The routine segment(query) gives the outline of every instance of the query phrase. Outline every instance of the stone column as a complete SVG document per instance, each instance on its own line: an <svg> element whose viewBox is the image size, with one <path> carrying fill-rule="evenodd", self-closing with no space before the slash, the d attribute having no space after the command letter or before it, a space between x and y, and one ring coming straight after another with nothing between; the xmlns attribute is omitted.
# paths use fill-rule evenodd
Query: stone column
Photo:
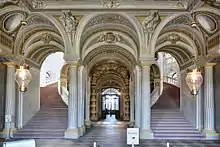
<svg viewBox="0 0 220 147"><path fill-rule="evenodd" d="M215 130L215 124L214 115L215 117L214 110L214 98L213 75L213 66L217 64L213 63L208 63L207 65L206 63L205 69L204 86L204 120L204 129L203 131L207 139L220 139L217 137L219 137Z"/></svg>
<svg viewBox="0 0 220 147"><path fill-rule="evenodd" d="M7 71L6 88L6 97L5 114L5 127L3 133L4 136L9 137L10 134L11 136L13 132L16 131L15 126L15 112L16 88L16 84L14 76L15 72L15 66L13 62L6 62L3 64L7 65Z"/></svg>
<svg viewBox="0 0 220 147"><path fill-rule="evenodd" d="M134 81L133 83L132 79L130 79L130 84L129 82L130 86L130 91L129 89L130 95L130 119L129 126L132 127L134 126L134 102L135 104L134 97Z"/></svg>
<svg viewBox="0 0 220 147"><path fill-rule="evenodd" d="M197 100L196 105L196 129L200 130L201 132L203 128L202 123L202 96L203 88L201 87L198 92L198 95L196 97L196 102Z"/></svg>
<svg viewBox="0 0 220 147"><path fill-rule="evenodd" d="M141 87L141 70L140 66L136 66L135 81L135 92L136 90L135 94L136 92L135 97L135 127L140 128L141 128L141 112L142 114L141 109L141 90L142 92Z"/></svg>
<svg viewBox="0 0 220 147"><path fill-rule="evenodd" d="M85 122L86 128L90 128L91 127L90 114L90 89L91 81L91 77L87 76L89 75L87 73L86 80L86 100L85 105L86 109L85 107L86 111L86 115Z"/></svg>
<svg viewBox="0 0 220 147"><path fill-rule="evenodd" d="M65 133L65 138L73 139L77 139L79 137L78 126L78 93L78 87L77 89L78 83L77 77L78 73L77 66L78 66L78 62L68 62L69 66L69 89L68 106L68 128Z"/></svg>
<svg viewBox="0 0 220 147"><path fill-rule="evenodd" d="M146 62L142 62L142 102L142 121L140 133L140 138L143 139L153 139L153 131L152 133L150 125L151 121L151 104L150 87L150 67L152 63Z"/></svg>
<svg viewBox="0 0 220 147"><path fill-rule="evenodd" d="M84 111L83 106L84 105L83 101L84 103L83 98L84 100L83 93L83 70L84 66L82 65L78 67L78 123L79 135L82 136L84 132L83 129L84 131Z"/></svg>
<svg viewBox="0 0 220 147"><path fill-rule="evenodd" d="M24 93L22 91L21 93L19 89L18 94L18 103L17 107L18 105L17 110L17 128L20 129L23 127L23 97Z"/></svg>

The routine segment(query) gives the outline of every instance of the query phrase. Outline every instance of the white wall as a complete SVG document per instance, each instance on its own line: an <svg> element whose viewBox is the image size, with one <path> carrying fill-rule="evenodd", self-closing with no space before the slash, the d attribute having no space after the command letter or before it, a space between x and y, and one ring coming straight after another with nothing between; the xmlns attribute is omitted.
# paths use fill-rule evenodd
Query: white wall
<svg viewBox="0 0 220 147"><path fill-rule="evenodd" d="M55 82L59 80L60 76L60 71L64 64L65 64L65 60L63 58L64 54L61 52L56 52L56 53L49 55L45 60L42 65L40 75L40 86L42 87L46 85L47 84L46 79L46 78L48 75L47 76L46 72L50 72L52 77L50 80L50 84L51 82Z"/></svg>
<svg viewBox="0 0 220 147"><path fill-rule="evenodd" d="M181 79L180 96L180 108L186 118L192 125L196 126L196 98L192 98L194 97L192 96L188 87L185 81L186 75L187 75L186 71L182 71L181 74Z"/></svg>
<svg viewBox="0 0 220 147"><path fill-rule="evenodd" d="M40 107L40 70L35 68L31 68L30 71L32 75L32 80L28 86L27 92L24 93L23 102L23 124L26 124L39 109Z"/></svg>

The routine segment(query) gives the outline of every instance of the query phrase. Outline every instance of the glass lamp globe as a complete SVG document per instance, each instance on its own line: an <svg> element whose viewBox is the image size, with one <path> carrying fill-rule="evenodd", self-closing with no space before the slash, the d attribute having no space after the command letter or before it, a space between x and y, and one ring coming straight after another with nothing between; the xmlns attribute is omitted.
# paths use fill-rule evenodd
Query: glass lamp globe
<svg viewBox="0 0 220 147"><path fill-rule="evenodd" d="M195 97L198 93L199 88L200 88L203 81L203 78L200 71L198 70L200 69L195 68L197 69L193 69L192 71L189 71L186 77L186 83L188 86L190 90L192 95Z"/></svg>
<svg viewBox="0 0 220 147"><path fill-rule="evenodd" d="M23 66L19 66L19 67L20 68L16 69L15 76L15 80L19 86L19 88L21 92L25 92L27 91L27 87L30 82L32 79L32 77L28 67L24 65Z"/></svg>

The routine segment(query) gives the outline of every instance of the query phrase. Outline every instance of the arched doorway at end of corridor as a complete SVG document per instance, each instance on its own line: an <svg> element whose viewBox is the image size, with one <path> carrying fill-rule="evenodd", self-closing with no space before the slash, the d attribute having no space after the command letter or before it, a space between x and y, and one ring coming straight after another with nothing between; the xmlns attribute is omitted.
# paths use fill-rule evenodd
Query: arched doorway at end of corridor
<svg viewBox="0 0 220 147"><path fill-rule="evenodd" d="M104 88L102 89L101 98L101 119L107 121L111 122L112 121L120 120L120 98L121 92L120 94L120 89L115 88L111 87L112 88Z"/></svg>

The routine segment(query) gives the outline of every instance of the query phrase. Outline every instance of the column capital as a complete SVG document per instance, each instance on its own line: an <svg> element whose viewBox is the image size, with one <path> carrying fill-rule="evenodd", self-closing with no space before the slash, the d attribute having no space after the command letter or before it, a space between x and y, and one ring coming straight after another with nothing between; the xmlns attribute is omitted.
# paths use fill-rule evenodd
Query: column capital
<svg viewBox="0 0 220 147"><path fill-rule="evenodd" d="M205 68L212 67L216 65L218 63L210 62L205 64Z"/></svg>
<svg viewBox="0 0 220 147"><path fill-rule="evenodd" d="M69 61L66 63L70 66L68 67L76 67L82 64L78 61Z"/></svg>
<svg viewBox="0 0 220 147"><path fill-rule="evenodd" d="M150 66L156 62L154 61L140 61L140 65L143 67Z"/></svg>
<svg viewBox="0 0 220 147"><path fill-rule="evenodd" d="M4 64L8 67L16 67L16 64L13 62L3 62L3 64Z"/></svg>

